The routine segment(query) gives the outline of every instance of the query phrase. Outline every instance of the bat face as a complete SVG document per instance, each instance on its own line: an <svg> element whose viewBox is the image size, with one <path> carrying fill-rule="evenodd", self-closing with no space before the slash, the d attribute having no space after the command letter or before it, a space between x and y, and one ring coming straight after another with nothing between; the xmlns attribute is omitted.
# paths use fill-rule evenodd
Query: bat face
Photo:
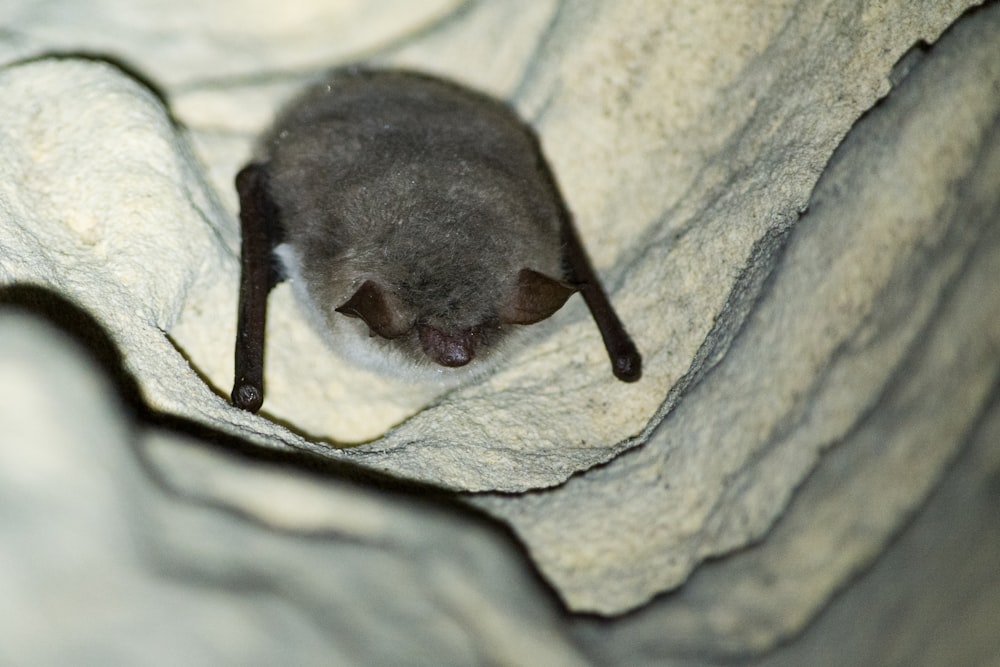
<svg viewBox="0 0 1000 667"><path fill-rule="evenodd" d="M502 103L437 79L404 71L338 70L287 108L261 142L254 161L238 175L243 243L235 404L255 411L262 400L263 327L267 293L276 281L288 278L307 311L334 348L377 368L404 375L464 372L488 364L514 331L553 315L577 289L583 294L606 341L616 376L629 381L639 378L640 359L595 276L532 132Z"/></svg>

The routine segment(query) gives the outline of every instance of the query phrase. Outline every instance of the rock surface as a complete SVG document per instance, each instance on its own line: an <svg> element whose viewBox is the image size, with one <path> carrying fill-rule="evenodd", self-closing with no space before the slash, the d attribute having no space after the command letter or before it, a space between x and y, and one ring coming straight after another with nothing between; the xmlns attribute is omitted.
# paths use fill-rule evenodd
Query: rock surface
<svg viewBox="0 0 1000 667"><path fill-rule="evenodd" d="M743 548L763 537L804 479L816 475L801 495L820 494L822 472L815 468L829 448L859 448L857 462L805 513L789 551L814 553L821 561L792 563L769 554L759 568L779 568L789 597L778 601L782 618L795 605L813 609L850 570L885 544L904 515L920 502L979 415L998 375L997 345L1000 340L1000 291L996 287L1000 162L997 130L1000 45L985 28L962 27L852 130L829 165L766 288L722 362L690 390L645 445L554 490L482 499L478 502L512 524L539 557L540 566L573 607L605 613L621 612L659 591L677 586L701 560ZM694 630L671 618L670 631L690 638ZM695 596L699 585L690 582L682 596ZM764 576L756 567L745 575L752 582ZM953 104L927 104L926 99L962 100ZM761 549L779 549L777 534ZM765 623L755 603L755 622ZM822 563L825 584L814 570ZM738 613L729 603L722 614ZM705 609L693 615L704 623ZM719 600L717 589L705 598Z"/></svg>
<svg viewBox="0 0 1000 667"><path fill-rule="evenodd" d="M105 331L101 352L128 408L57 334L16 316L0 322L4 475L6 571L13 595L0 615L25 632L1 657L54 665L69 656L155 662L183 646L202 662L242 662L249 656L298 656L300 663L559 664L728 660L769 649L802 629L849 579L878 556L974 433L994 433L1000 350L1000 5L973 11L929 48L969 3L776 3L764 9L749 3L431 3L402 11L403 3L291 3L279 20L232 2L212 9L240 20L209 22L183 2L176 10L106 1L85 17L104 32L67 20L69 3L11 3L15 29L1 36L0 282L13 285L0 300L51 314L70 332ZM495 375L453 393L409 387L352 370L326 351L280 287L272 297L266 416L250 416L229 407L238 238L230 178L281 101L331 63L358 58L434 71L508 98L537 128L593 256L646 358L646 376L634 386L614 382L582 303L568 305ZM472 511L425 498L431 488L453 491L508 525L569 610L631 615L607 621L565 615L506 534ZM356 463L418 484L405 490L370 491ZM73 629L61 642L42 641L51 608ZM220 629L208 644L191 645L199 626ZM304 454L326 472L303 473Z"/></svg>
<svg viewBox="0 0 1000 667"><path fill-rule="evenodd" d="M336 479L254 462L173 429L149 426L116 395L106 375L62 334L20 314L0 316L0 419L5 431L0 456L1 613L5 628L0 662L13 665L324 664L530 664L574 665L584 660L568 641L556 605L547 600L517 551L491 525L466 513L410 497L371 491Z"/></svg>

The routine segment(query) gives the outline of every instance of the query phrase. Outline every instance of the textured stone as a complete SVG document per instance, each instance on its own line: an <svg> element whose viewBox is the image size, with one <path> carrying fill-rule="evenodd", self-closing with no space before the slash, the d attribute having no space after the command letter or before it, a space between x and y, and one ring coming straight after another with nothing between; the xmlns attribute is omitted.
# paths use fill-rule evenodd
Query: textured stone
<svg viewBox="0 0 1000 667"><path fill-rule="evenodd" d="M0 36L0 284L0 299L58 315L68 299L108 334L103 357L120 358L125 414L90 370L82 370L57 337L14 321L3 369L4 496L7 579L15 593L0 612L26 634L6 655L55 664L93 649L93 663L175 655L206 627L218 629L195 657L211 663L294 655L304 662L519 663L670 663L675 658L730 661L789 639L900 530L994 401L998 370L998 125L1000 92L998 4L972 13L939 43L927 48L970 2L722 3L437 3L292 3L279 20L234 1L212 6L234 22L206 22L193 3L164 8L107 1L74 18L73 2L11 3L11 29ZM266 412L253 417L225 402L231 380L238 242L232 177L277 106L328 65L357 57L438 72L509 99L537 128L589 247L646 359L646 375L636 386L614 382L594 327L576 298L493 376L455 392L409 387L352 369L324 348L281 286L271 299ZM456 491L509 526L569 610L628 615L605 621L562 615L508 538L462 508L420 500L429 488ZM380 493L354 483L356 463L428 486ZM54 642L41 610L60 604L68 632ZM84 316L55 319L79 336ZM71 573L57 555L78 553Z"/></svg>
<svg viewBox="0 0 1000 667"><path fill-rule="evenodd" d="M417 388L355 370L328 352L291 303L287 285L275 292L268 350L268 420L236 413L185 381L169 378L187 362L223 397L231 384L235 268L233 216L220 215L200 175L184 175L185 199L172 195L146 200L150 254L170 263L184 290L172 295L149 294L147 302L118 310L158 309L170 317L144 323L147 342L125 353L150 401L159 408L234 432L258 434L271 446L306 448L331 458L345 456L397 474L461 490L509 492L555 485L635 444L668 411L683 389L718 358L740 322L784 230L794 221L829 154L857 115L886 90L889 67L915 39L935 36L955 14L955 8L938 4L917 17L906 2L865 14L842 8L843 30L832 30L833 19L811 5L791 5L761 13L723 3L662 6L593 4L547 14L538 8L521 20L536 29L519 34L527 53L534 39L546 56L525 69L512 100L538 127L598 265L604 268L619 308L646 357L643 381L627 386L611 377L595 330L578 299L536 331L536 339L494 375L473 386L435 399L441 389ZM66 125L48 150L77 166L74 175L96 191L128 178L145 179L135 190L169 185L158 161L183 159L186 149L147 93L103 66L73 61L45 60L9 69L10 86L32 86L32 97L45 100L45 115L33 115L31 98L9 94L12 126ZM247 117L266 118L309 72L221 86L218 80L189 81L165 92L204 148L209 136L246 131ZM459 64L447 58L459 22L479 26L499 10L471 5L381 59L446 73L477 85L491 52L475 49ZM78 101L99 99L94 105L119 105L119 112L160 116L145 126L158 150L114 140L112 124L92 128ZM10 199L43 198L29 214L59 219L55 181L40 183L21 181ZM200 95L222 89L249 110L230 118ZM201 152L232 175L253 137L246 132L237 153ZM25 155L39 150L33 132L13 129L6 140ZM57 285L63 276L34 276L31 248L15 249L29 268L15 278ZM140 64L149 61L139 32L134 43L110 42ZM108 246L114 254L147 265L135 242ZM384 437L342 453L329 442L369 440L396 423ZM153 217L196 222L196 216L210 218L199 230L151 221ZM93 146L93 162L106 161L104 169L85 169L73 157ZM77 202L104 217L114 196ZM689 44L685 27L705 26L705 41ZM135 337L137 323L110 327L114 337ZM133 196L118 217L132 212L145 201ZM231 187L219 184L222 196L232 205ZM769 47L768 35L779 35L779 48ZM173 141L179 156L162 155ZM102 96L106 88L132 92Z"/></svg>
<svg viewBox="0 0 1000 667"><path fill-rule="evenodd" d="M1000 396L994 395L994 401L983 414L984 420L973 430L967 447L918 516L892 544L871 570L831 602L803 637L753 663L762 667L853 664L926 666L995 664L1000 652L1000 636L996 634L1000 580L994 564L1000 561L1000 502L998 482L1000 471Z"/></svg>
<svg viewBox="0 0 1000 667"><path fill-rule="evenodd" d="M877 550L924 495L978 414L998 373L997 346L1000 334L1000 293L995 288L1000 177L997 137L1000 31L984 18L981 26L961 28L853 130L824 175L767 288L723 362L688 393L645 445L552 491L479 499L480 504L512 523L571 607L606 613L620 612L684 581L697 563L744 547L762 538L828 448L871 430L868 461L861 458L836 488L850 489L827 506L811 508L794 531L802 540L808 533L823 544L791 547L819 555L836 546L839 557L798 569L784 558L764 559L770 576L747 573L748 584L780 574L790 599L774 599L776 617L784 622L794 604L813 610L848 573ZM740 618L743 630L764 623L758 595ZM733 625L720 617L718 633L704 643L719 646ZM681 637L695 638L694 630L674 619L664 625ZM692 622L706 622L705 609L692 610ZM728 596L719 614L738 613ZM731 577L718 577L718 586L734 587ZM699 589L689 584L682 595L694 596ZM952 104L927 104L927 99L952 100ZM876 442L887 452L870 453ZM717 590L704 601L719 601Z"/></svg>
<svg viewBox="0 0 1000 667"><path fill-rule="evenodd" d="M979 422L971 429L955 464L947 467L943 479L912 522L907 522L870 569L862 568L835 594L799 636L800 621L785 621L782 644L753 657L737 650L730 637L763 639L762 626L773 622L780 613L776 598L797 607L793 591L772 594L771 585L783 588L784 570L758 571L754 588L750 577L735 577L736 591L725 590L722 584L735 571L723 561L705 567L690 582L707 593L698 580L715 579L719 613L725 600L736 601L742 608L716 627L715 637L724 637L724 645L702 643L692 638L707 639L692 598L686 598L686 589L653 603L647 610L614 621L578 620L575 629L586 650L596 664L781 667L859 665L938 667L945 665L994 665L1000 652L1000 638L995 631L1000 597L1000 574L995 566L1000 558L1000 447L1000 392L995 391ZM813 543L802 543L796 552L812 563L813 573L823 577L823 564L818 565ZM838 468L853 468L855 453L833 464ZM795 568L794 558L779 558L781 563ZM770 641L757 643L758 651L773 643L773 632ZM657 609L673 608L673 613L649 613ZM785 531L784 541L798 526L789 526ZM677 621L693 638L672 626ZM765 620L762 625L754 616L758 611ZM762 553L750 558L762 564ZM835 477L821 472L830 482ZM720 616L703 608L707 615Z"/></svg>
<svg viewBox="0 0 1000 667"><path fill-rule="evenodd" d="M5 312L0 318L0 409L0 544L0 618L6 630L0 651L2 664L60 665L379 664L436 665L507 664L579 665L584 661L568 641L560 614L504 535L477 517L403 494L366 490L343 480L250 459L244 455L151 423L125 406L104 373L63 335L24 316Z"/></svg>

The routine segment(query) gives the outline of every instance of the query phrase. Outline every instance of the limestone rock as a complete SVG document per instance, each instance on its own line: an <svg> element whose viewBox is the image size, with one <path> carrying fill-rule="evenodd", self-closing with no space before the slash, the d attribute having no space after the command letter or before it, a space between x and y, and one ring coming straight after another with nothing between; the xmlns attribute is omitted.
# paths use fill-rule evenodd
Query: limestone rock
<svg viewBox="0 0 1000 667"><path fill-rule="evenodd" d="M577 665L584 660L568 641L557 610L504 536L479 518L406 495L362 489L338 479L253 460L151 423L124 404L106 374L64 335L27 317L5 311L0 320L0 419L5 434L0 444L0 541L4 546L0 559L0 617L6 630L0 653L2 664L60 665L397 664L420 665L529 664Z"/></svg>
<svg viewBox="0 0 1000 667"><path fill-rule="evenodd" d="M159 196L153 185L167 188L172 177L157 168L160 161L185 162L185 146L141 87L97 64L45 59L9 68L10 96L8 144L21 154L38 152L34 129L56 123L67 128L41 146L58 160L78 165L73 175L96 193L127 177L138 179L156 203L130 196L125 210L105 213L114 196L76 200L92 217L127 216L145 201L147 225L128 228L150 242L107 240L109 253L145 266L169 259L172 269L157 269L161 283L172 273L179 288L171 295L124 289L144 302L116 308L120 312L154 311L163 316L110 327L115 338L146 337L125 354L152 405L236 433L256 435L269 446L304 448L333 458L346 457L404 476L460 490L510 492L556 485L641 441L686 388L715 362L738 327L785 231L804 207L818 172L855 117L886 90L888 69L915 39L935 36L955 15L954 7L936 6L917 18L904 2L865 16L865 29L831 31L832 18L805 4L755 15L755 21L734 20L732 4L705 5L693 15L680 8L594 5L553 14L546 24L532 11L534 31L520 35L526 52L533 39L544 47L539 62L526 69L512 101L536 123L598 265L604 270L618 306L645 355L645 378L634 386L619 383L609 374L597 334L578 300L537 331L536 340L493 376L460 392L441 396L353 370L330 354L289 302L289 289L277 290L269 339L267 420L235 413L195 384L199 378L224 397L231 383L235 266L233 217L220 214L202 177L186 166L180 187L189 197ZM475 50L460 68L434 61L457 38L453 22L385 52L383 61L443 71L475 85L490 54ZM76 114L84 99L96 110L115 104L119 114L144 114L155 150L111 137L114 125L90 127L88 114ZM57 181L20 180L9 198L23 201L29 219L63 220ZM204 146L210 105L189 100L221 85L214 79L164 92L193 124L197 145ZM232 92L235 99L269 99L268 112L283 100L273 77ZM59 268L37 277L33 250L11 240L26 268L15 279L60 284ZM243 117L212 116L214 134L244 131ZM476 6L454 17L474 25L497 10ZM399 422L386 436L342 453L328 443L370 439ZM241 156L208 154L234 170L253 137L246 133ZM704 44L688 43L684 26L708 29ZM146 63L141 41L116 46ZM83 290L98 310L107 297L88 287ZM31 100L44 100L45 115L34 115ZM856 11L844 7L842 21L859 21ZM768 48L768 35L779 35L781 48ZM684 67L687 61L713 64L706 69ZM635 46L609 59L620 43ZM114 97L100 91L130 89ZM289 88L304 76L287 76ZM77 277L76 263L62 269ZM220 194L233 203L228 186Z"/></svg>
<svg viewBox="0 0 1000 667"><path fill-rule="evenodd" d="M4 493L21 516L0 526L20 548L9 557L17 596L5 619L33 600L62 605L73 633L42 651L40 618L24 615L25 641L9 650L53 663L83 646L101 657L170 656L195 627L219 628L201 658L214 663L297 653L303 662L519 663L666 662L678 655L724 660L772 647L800 630L853 574L870 563L926 495L992 404L998 375L1000 164L1000 12L996 3L972 13L933 44L972 2L713 3L369 3L293 1L281 16L232 0L211 8L234 21L204 22L202 3L102 3L76 22L68 0L13 3L0 48L0 301L47 312L70 331L106 331L103 357L117 359L126 411L56 337L19 320L5 327L2 434ZM280 103L330 65L358 58L436 72L508 99L537 129L596 264L645 356L645 378L634 386L615 382L584 306L575 299L493 375L455 392L411 387L350 368L325 348L282 286L272 294L265 413L253 417L230 407L238 242L232 177ZM631 615L604 621L562 615L508 537L468 511L422 499L431 489L454 493L506 523L569 610ZM348 479L368 476L360 467L416 486L382 494ZM107 574L99 580L65 574L56 555L78 552L82 570ZM125 635L122 617L158 633L105 644L93 638ZM76 533L46 525L41 515L85 527ZM305 460L328 471L315 478L300 471ZM108 614L86 614L98 599L108 603Z"/></svg>
<svg viewBox="0 0 1000 667"><path fill-rule="evenodd" d="M541 567L572 607L609 614L622 611L684 581L699 562L746 547L763 538L803 482L816 475L801 495L818 494L823 473L813 470L831 447L860 448L855 463L804 514L786 558L771 553L782 545L777 535L767 538L759 568L745 574L748 588L774 576L788 586L786 598L774 595L776 622L784 622L792 609L814 610L851 571L879 550L904 516L920 502L980 414L999 372L1000 292L994 288L998 259L997 213L1000 209L1000 146L997 138L1000 29L992 11L955 29L907 79L857 125L832 160L766 289L723 361L694 387L643 446L552 491L479 499L480 504L512 524L536 555ZM719 604L718 630L705 645L723 646L735 623L727 615L738 614L732 596L707 595ZM746 631L765 622L757 595L738 625ZM673 618L663 625L681 637L697 637L693 629ZM820 562L787 562L802 551L816 555ZM719 576L716 584L736 594L732 576ZM705 608L687 616L694 624L708 622ZM701 589L692 581L681 597L696 596Z"/></svg>

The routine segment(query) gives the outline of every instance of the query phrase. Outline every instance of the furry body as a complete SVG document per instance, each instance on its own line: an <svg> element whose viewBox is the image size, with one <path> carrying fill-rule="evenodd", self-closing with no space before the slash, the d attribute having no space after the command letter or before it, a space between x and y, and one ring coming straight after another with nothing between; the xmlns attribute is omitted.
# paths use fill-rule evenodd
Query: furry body
<svg viewBox="0 0 1000 667"><path fill-rule="evenodd" d="M594 273L533 133L502 103L435 78L412 73L349 68L336 71L287 107L258 146L254 161L238 174L243 240L234 404L255 412L263 401L263 352L267 294L276 282L289 278L317 328L325 332L333 347L375 368L412 377L459 380L487 366L515 330L551 316L575 290L580 290L603 336L615 375L626 382L639 379L642 361Z"/></svg>
<svg viewBox="0 0 1000 667"><path fill-rule="evenodd" d="M527 267L560 280L563 276L558 200L547 180L539 175L539 158L534 138L512 112L498 102L438 80L408 73L341 70L294 102L278 119L259 147L258 159L268 165L268 190L280 213L283 238L278 252L284 271L314 319L339 349L354 348L368 364L395 370L399 361L440 374L447 368L429 361L414 333L391 339L370 335L365 323L336 312L366 280L375 280L396 297L401 319L410 322L423 321L446 333L483 328L472 368L481 365L516 325L499 325L499 305L514 293L519 271Z"/></svg>

